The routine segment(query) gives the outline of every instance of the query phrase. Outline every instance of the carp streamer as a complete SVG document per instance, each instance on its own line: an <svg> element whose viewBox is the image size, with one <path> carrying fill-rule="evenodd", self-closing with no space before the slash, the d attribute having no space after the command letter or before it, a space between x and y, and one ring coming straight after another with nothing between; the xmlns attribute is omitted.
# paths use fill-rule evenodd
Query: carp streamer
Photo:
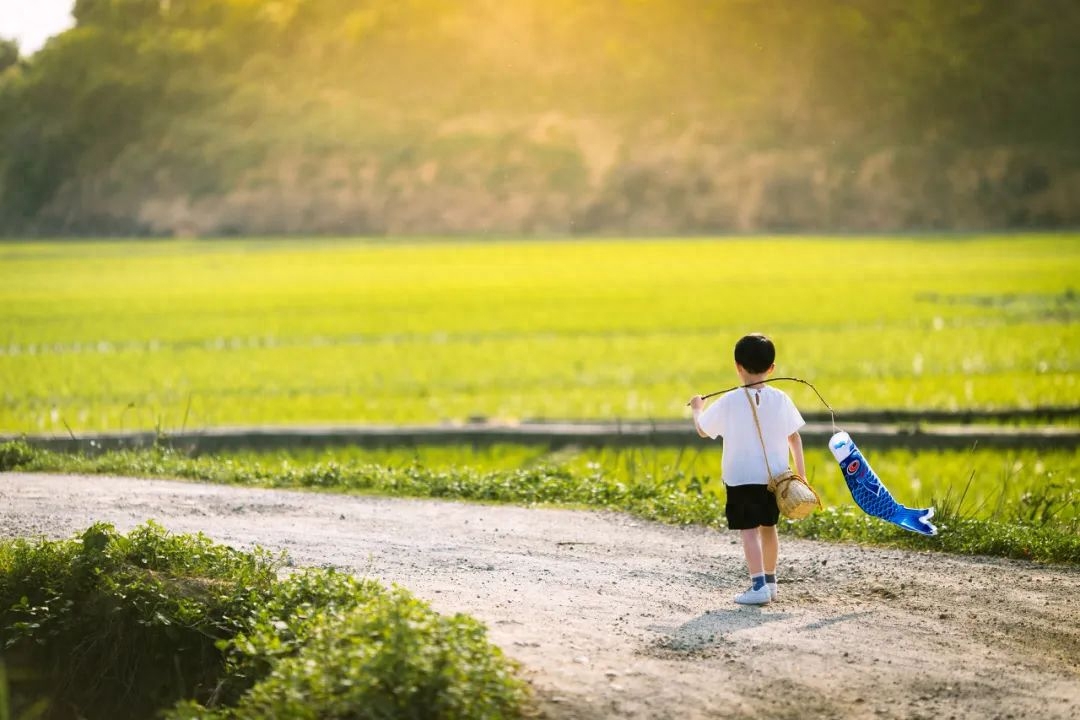
<svg viewBox="0 0 1080 720"><path fill-rule="evenodd" d="M908 530L925 535L937 535L937 529L930 521L934 514L934 508L914 509L906 507L895 501L866 460L847 432L839 431L830 438L830 450L839 464L848 488L857 505L869 515L890 522Z"/></svg>

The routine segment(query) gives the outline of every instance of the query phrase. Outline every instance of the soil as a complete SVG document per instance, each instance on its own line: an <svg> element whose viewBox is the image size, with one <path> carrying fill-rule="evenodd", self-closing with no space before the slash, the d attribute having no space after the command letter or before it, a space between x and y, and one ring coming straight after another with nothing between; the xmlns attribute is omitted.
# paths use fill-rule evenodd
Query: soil
<svg viewBox="0 0 1080 720"><path fill-rule="evenodd" d="M540 716L551 718L1040 718L1080 718L1080 568L782 539L779 600L762 608L736 606L730 599L748 584L735 533L658 524L615 513L249 489L173 481L6 473L0 476L0 536L65 537L97 521L109 521L123 531L152 518L174 532L201 532L229 545L285 550L294 566L331 566L404 586L442 612L466 612L486 622L492 640L517 661L537 692Z"/></svg>

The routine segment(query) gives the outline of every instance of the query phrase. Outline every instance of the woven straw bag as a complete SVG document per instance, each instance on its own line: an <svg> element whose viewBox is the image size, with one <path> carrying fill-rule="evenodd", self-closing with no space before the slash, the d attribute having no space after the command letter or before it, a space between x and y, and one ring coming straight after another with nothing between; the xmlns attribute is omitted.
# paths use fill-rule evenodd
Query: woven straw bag
<svg viewBox="0 0 1080 720"><path fill-rule="evenodd" d="M770 479L768 489L774 493L780 513L785 517L796 520L805 518L821 506L820 498L806 480L790 469Z"/></svg>
<svg viewBox="0 0 1080 720"><path fill-rule="evenodd" d="M755 405L748 390L743 389L750 404L769 475L768 489L774 493L779 511L785 517L796 520L809 516L813 511L822 507L821 501L817 494L805 479L790 469L784 471L774 476L771 471Z"/></svg>

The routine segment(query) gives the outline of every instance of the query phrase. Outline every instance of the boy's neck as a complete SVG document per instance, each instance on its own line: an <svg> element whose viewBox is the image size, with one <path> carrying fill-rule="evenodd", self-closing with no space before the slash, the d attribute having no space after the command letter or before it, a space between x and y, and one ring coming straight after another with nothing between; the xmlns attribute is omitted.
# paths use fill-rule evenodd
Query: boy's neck
<svg viewBox="0 0 1080 720"><path fill-rule="evenodd" d="M748 386L752 386L759 385L765 381L770 373L769 372L753 374L744 372L740 374L743 381L743 385Z"/></svg>

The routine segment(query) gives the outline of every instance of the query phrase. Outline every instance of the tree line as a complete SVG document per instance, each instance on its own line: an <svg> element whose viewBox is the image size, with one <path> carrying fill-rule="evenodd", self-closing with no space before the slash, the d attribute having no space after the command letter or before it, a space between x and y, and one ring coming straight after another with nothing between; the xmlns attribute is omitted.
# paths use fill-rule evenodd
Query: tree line
<svg viewBox="0 0 1080 720"><path fill-rule="evenodd" d="M0 233L103 233L688 232L740 230L891 229L1062 226L1080 222L1080 42L1080 4L1071 1L935 0L522 0L512 3L482 0L76 0L75 25L26 58L12 41L0 41Z"/></svg>

